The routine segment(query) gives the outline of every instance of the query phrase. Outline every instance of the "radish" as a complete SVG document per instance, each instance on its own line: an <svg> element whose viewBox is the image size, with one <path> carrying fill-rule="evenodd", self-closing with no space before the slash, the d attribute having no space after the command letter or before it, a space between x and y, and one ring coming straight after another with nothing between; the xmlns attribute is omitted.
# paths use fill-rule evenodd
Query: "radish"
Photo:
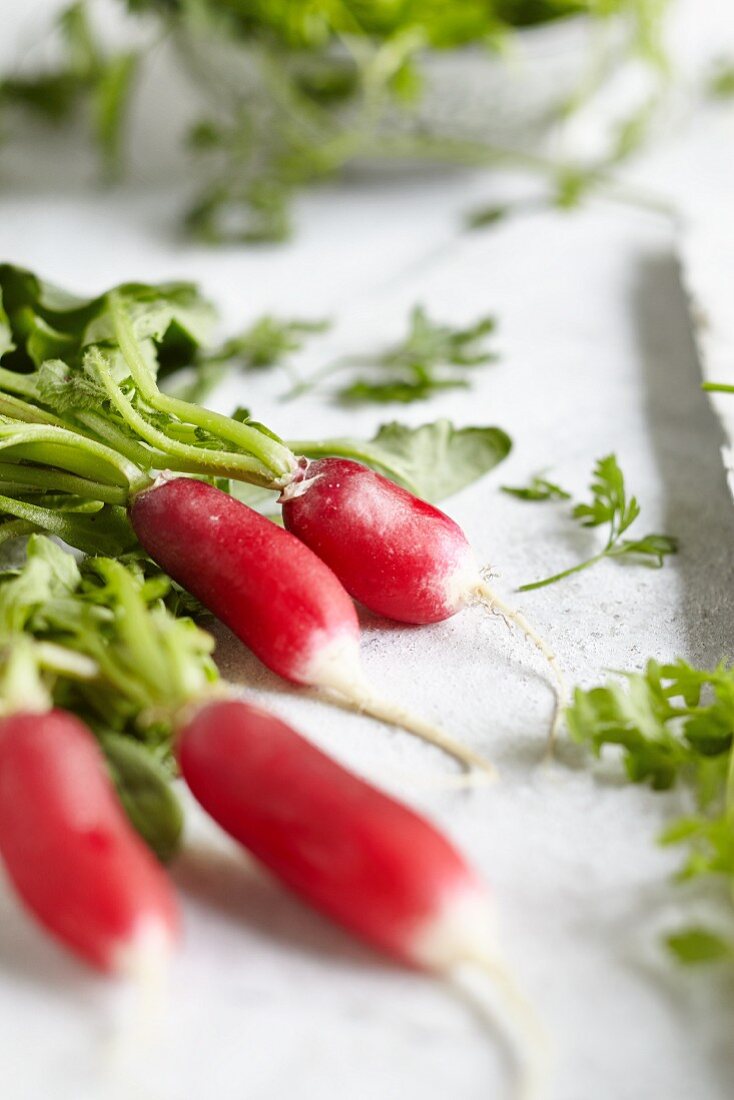
<svg viewBox="0 0 734 1100"><path fill-rule="evenodd" d="M494 770L484 758L449 738L435 727L376 697L365 679L360 663L358 619L351 598L333 571L299 539L212 485L189 478L164 476L133 497L128 514L141 545L161 567L227 625L272 671L293 683L326 689L371 715L404 728L452 755L467 769Z"/></svg>
<svg viewBox="0 0 734 1100"><path fill-rule="evenodd" d="M165 873L129 823L115 793L101 751L90 730L72 715L59 709L42 712L19 711L0 718L0 856L15 890L26 907L58 941L101 971L137 974L167 958L178 936L177 902Z"/></svg>
<svg viewBox="0 0 734 1100"><path fill-rule="evenodd" d="M508 607L488 586L463 531L448 515L372 470L350 459L326 458L310 462L303 459L298 474L281 493L284 525L327 563L355 599L376 613L401 622L423 625L446 620L470 604L481 603L516 624L543 654L553 670L557 685L557 700L550 737L554 736L568 693L554 653L521 614Z"/></svg>
<svg viewBox="0 0 734 1100"><path fill-rule="evenodd" d="M513 1004L539 1055L542 1047L538 1025L499 962L493 938L493 911L484 885L458 852L427 820L349 772L277 718L240 700L218 700L192 709L178 732L177 752L183 777L205 811L305 902L381 951L410 966L454 978L465 963L479 966L497 980Z"/></svg>

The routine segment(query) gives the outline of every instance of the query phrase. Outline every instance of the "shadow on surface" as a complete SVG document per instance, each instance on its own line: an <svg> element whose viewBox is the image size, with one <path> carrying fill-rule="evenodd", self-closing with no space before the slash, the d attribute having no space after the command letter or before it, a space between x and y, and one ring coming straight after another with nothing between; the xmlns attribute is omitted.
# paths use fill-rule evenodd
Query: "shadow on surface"
<svg viewBox="0 0 734 1100"><path fill-rule="evenodd" d="M701 375L690 326L688 305L681 283L678 262L672 252L648 256L641 262L632 303L646 388L649 432L659 467L665 502L665 529L678 537L681 546L675 566L682 585L682 611L688 642L688 657L707 667L734 653L734 508L728 492L720 455L724 434L700 386Z"/></svg>
<svg viewBox="0 0 734 1100"><path fill-rule="evenodd" d="M633 301L634 313L646 387L649 431L660 471L665 503L665 529L676 535L681 543L676 565L681 590L681 613L687 638L686 658L710 668L723 658L734 656L734 510L719 452L724 439L720 424L700 387L701 377L678 261L672 252L647 256L640 265ZM723 1088L729 1087L733 1070L731 978L723 974L721 967L690 968L670 973L675 964L666 959L668 966L655 966L657 985L696 1030L693 1038L706 1043L717 1064ZM669 886L669 902L683 905L677 924L696 923L696 914L678 888ZM632 965L640 971L640 955L632 951ZM729 923L727 903L721 916Z"/></svg>
<svg viewBox="0 0 734 1100"><path fill-rule="evenodd" d="M290 951L294 949L313 956L325 956L334 961L374 971L376 967L394 969L378 955L349 938L348 935L305 907L300 901L255 866L244 853L224 851L202 840L186 846L172 867L172 875L178 887L195 901L218 913L228 921L245 926L258 936L268 939Z"/></svg>

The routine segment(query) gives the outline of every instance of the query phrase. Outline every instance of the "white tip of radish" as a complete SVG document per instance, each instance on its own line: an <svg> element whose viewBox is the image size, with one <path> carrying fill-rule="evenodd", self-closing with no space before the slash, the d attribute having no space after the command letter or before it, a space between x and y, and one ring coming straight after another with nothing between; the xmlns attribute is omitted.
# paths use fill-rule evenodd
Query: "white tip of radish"
<svg viewBox="0 0 734 1100"><path fill-rule="evenodd" d="M109 1055L111 1066L121 1067L132 1063L141 1052L155 1044L161 1033L167 1010L167 979L173 947L172 931L163 923L151 920L142 924L132 940L116 953L114 969L119 976L129 984L132 1003L127 1003L123 1019L117 1026L111 1042Z"/></svg>
<svg viewBox="0 0 734 1100"><path fill-rule="evenodd" d="M305 668L300 671L299 678L301 682L316 687L342 692L352 684L361 682L362 675L358 636L351 632L344 632L323 642L309 660Z"/></svg>
<svg viewBox="0 0 734 1100"><path fill-rule="evenodd" d="M493 910L486 896L479 891L466 891L451 897L440 916L429 922L416 936L411 953L416 962L424 968L446 976L454 988L469 1004L484 1026L494 1031L498 1019L506 1026L518 1068L517 1100L538 1100L546 1093L552 1065L551 1048L547 1035L533 1008L521 992L503 961L496 945L496 922Z"/></svg>

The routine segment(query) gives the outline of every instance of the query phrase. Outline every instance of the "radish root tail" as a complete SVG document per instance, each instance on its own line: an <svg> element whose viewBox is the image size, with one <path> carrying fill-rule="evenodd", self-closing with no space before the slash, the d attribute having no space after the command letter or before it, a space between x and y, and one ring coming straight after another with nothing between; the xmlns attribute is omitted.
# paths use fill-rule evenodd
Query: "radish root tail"
<svg viewBox="0 0 734 1100"><path fill-rule="evenodd" d="M471 786L479 785L496 780L498 776L496 767L483 756L457 741L432 724L410 713L399 705L387 702L374 695L368 686L355 684L338 688L339 700L351 708L391 725L398 727L443 751L461 765L466 774L461 777L462 785Z"/></svg>
<svg viewBox="0 0 734 1100"><path fill-rule="evenodd" d="M476 973L477 969L489 978L510 1018L509 1034L517 1067L517 1100L538 1100L547 1094L552 1070L552 1049L547 1033L534 1008L519 988L514 978L501 959L490 952L483 952L454 968L451 975L455 986L469 1002L483 1024L494 1032L497 1020L497 1008L486 997L463 980L465 968Z"/></svg>
<svg viewBox="0 0 734 1100"><path fill-rule="evenodd" d="M132 951L123 963L122 976L128 981L130 998L124 1020L118 1028L113 1038L110 1052L112 1065L120 1068L132 1065L141 1054L155 1046L162 1032L168 1009L168 980L169 964L168 953L152 937L152 942Z"/></svg>
<svg viewBox="0 0 734 1100"><path fill-rule="evenodd" d="M515 625L537 648L547 662L554 676L556 700L548 737L548 755L553 753L564 711L568 705L569 695L566 680L555 654L546 641L542 638L521 613L510 607L486 585L482 584L476 590L478 598L489 610L500 615L507 621Z"/></svg>

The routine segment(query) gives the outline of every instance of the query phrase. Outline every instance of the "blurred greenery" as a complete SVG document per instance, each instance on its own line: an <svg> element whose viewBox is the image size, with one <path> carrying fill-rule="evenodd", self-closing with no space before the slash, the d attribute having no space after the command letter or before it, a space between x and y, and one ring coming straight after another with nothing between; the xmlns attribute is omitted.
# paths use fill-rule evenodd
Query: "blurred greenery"
<svg viewBox="0 0 734 1100"><path fill-rule="evenodd" d="M124 168L124 126L141 61L164 32L180 55L182 70L215 105L210 116L196 121L188 142L200 187L183 218L184 230L209 243L276 241L291 235L291 198L300 187L338 174L354 161L391 159L464 164L517 164L516 152L438 132L415 112L423 94L425 52L475 46L500 53L517 30L582 14L597 20L624 19L629 27L629 48L664 73L663 24L669 0L420 0L120 0L147 40L135 50L102 44L94 30L94 0L76 0L60 17L61 54L55 66L33 73L13 73L0 80L0 113L30 111L56 125L79 115L90 118L107 175L114 176ZM568 207L599 180L599 169L525 159L519 163L550 176L559 201ZM655 95L623 130L609 165L630 154L648 135ZM583 88L558 110L560 115L584 101Z"/></svg>

